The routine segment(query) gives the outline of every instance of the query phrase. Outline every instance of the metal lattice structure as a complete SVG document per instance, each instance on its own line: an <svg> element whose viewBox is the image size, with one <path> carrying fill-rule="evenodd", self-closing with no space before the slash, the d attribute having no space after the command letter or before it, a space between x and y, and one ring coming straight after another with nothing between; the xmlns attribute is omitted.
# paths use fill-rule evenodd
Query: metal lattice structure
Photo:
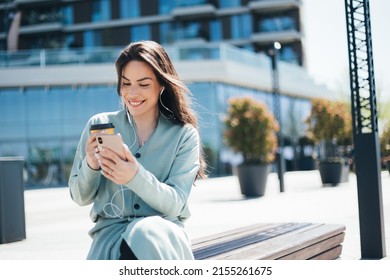
<svg viewBox="0 0 390 280"><path fill-rule="evenodd" d="M348 45L350 61L351 88L352 98L353 122L354 132L358 134L363 133L371 133L377 130L377 115L374 71L372 47L371 32L371 26L369 10L369 2L361 0L346 0L347 18Z"/></svg>
<svg viewBox="0 0 390 280"><path fill-rule="evenodd" d="M355 157L355 170L357 179L359 211L361 256L364 259L379 259L385 257L385 242L382 199L380 158L378 132L376 98L374 71L371 31L369 0L345 0L347 26L349 59L351 99L351 105L353 125L353 133Z"/></svg>

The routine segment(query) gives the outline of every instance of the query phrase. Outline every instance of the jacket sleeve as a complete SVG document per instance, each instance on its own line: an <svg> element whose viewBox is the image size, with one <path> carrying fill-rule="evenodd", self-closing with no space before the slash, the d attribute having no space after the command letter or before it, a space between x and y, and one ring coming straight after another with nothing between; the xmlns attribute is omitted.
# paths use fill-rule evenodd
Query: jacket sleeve
<svg viewBox="0 0 390 280"><path fill-rule="evenodd" d="M87 163L86 158L85 145L87 140L89 136L89 127L88 123L82 134L81 138L77 147L75 156L68 183L69 184L70 192L72 198L77 204L81 206L91 204L96 196L99 185L100 177L101 174L100 171L91 169Z"/></svg>
<svg viewBox="0 0 390 280"><path fill-rule="evenodd" d="M198 132L192 127L187 129L180 141L176 151L171 151L176 153L169 176L165 182L160 182L152 173L147 170L140 164L138 172L132 180L125 185L125 186L133 191L146 202L150 206L164 215L171 216L179 216L187 205L187 201L192 187L194 183L199 167L199 162L200 142Z"/></svg>

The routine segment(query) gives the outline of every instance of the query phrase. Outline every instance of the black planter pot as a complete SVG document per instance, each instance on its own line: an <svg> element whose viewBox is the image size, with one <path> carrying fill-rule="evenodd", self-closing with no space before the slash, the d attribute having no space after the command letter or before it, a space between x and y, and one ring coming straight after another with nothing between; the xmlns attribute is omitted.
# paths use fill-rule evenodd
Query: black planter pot
<svg viewBox="0 0 390 280"><path fill-rule="evenodd" d="M306 156L298 159L298 169L301 170L315 170L316 168L316 163L312 156Z"/></svg>
<svg viewBox="0 0 390 280"><path fill-rule="evenodd" d="M268 175L270 171L271 165L269 164L250 164L246 165L244 164L238 166L234 168L235 172L238 177L240 185L241 193L242 194L247 197L259 197L264 195L266 187Z"/></svg>
<svg viewBox="0 0 390 280"><path fill-rule="evenodd" d="M348 181L349 169L349 165L343 162L330 162L324 161L319 163L319 169L321 177L322 182L325 186L325 184L330 184L334 186L338 185L339 183L346 182Z"/></svg>

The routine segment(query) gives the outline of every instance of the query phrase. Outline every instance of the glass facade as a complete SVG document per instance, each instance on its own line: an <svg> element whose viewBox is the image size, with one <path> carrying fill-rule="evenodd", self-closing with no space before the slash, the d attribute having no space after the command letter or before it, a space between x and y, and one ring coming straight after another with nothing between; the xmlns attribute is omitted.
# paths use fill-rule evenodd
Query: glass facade
<svg viewBox="0 0 390 280"><path fill-rule="evenodd" d="M213 19L215 20L210 20L210 41L215 42L222 41L223 37L222 30L222 23L220 19Z"/></svg>
<svg viewBox="0 0 390 280"><path fill-rule="evenodd" d="M65 6L62 8L62 12L63 18L62 16L62 21L64 25L70 25L74 23L73 14L73 6L67 5L69 6Z"/></svg>
<svg viewBox="0 0 390 280"><path fill-rule="evenodd" d="M120 0L120 9L119 7L120 14L120 18L126 19L127 18L132 18L139 17L140 15L140 5L139 0Z"/></svg>
<svg viewBox="0 0 390 280"><path fill-rule="evenodd" d="M264 18L259 21L259 31L262 32L273 32L289 30L297 30L297 26L295 21L293 17L287 16L275 16L273 17L268 17Z"/></svg>
<svg viewBox="0 0 390 280"><path fill-rule="evenodd" d="M149 25L139 25L135 26L132 26L130 30L131 36L132 37L130 37L132 41L146 40L150 40L151 38L151 26Z"/></svg>
<svg viewBox="0 0 390 280"><path fill-rule="evenodd" d="M299 18L294 7L291 13L278 11L266 14L253 10L249 6L250 1L232 0L153 0L149 1L133 0L98 0L94 1L63 1L58 5L51 1L37 1L20 5L26 9L23 13L22 27L34 27L34 32L28 34L20 33L20 49L37 49L30 53L20 51L13 53L0 52L0 67L48 66L62 64L112 63L118 55L118 46L125 46L131 41L152 39L166 45L187 41L189 47L179 49L169 54L173 59L182 60L226 59L257 67L262 63L238 50L227 48L203 48L203 43L228 41L236 44L245 49L260 52L268 46L252 39L253 33L299 30ZM22 155L26 158L25 174L28 181L28 186L45 185L49 186L66 184L75 149L82 130L88 118L97 112L117 110L120 106L114 85L83 86L0 88L0 124L4 130L0 137L0 156ZM193 93L195 109L200 117L200 131L213 176L229 174L229 165L237 158L224 145L222 137L223 131L223 118L229 97L249 95L262 100L272 109L272 94L243 87L220 83L194 82L188 86ZM303 133L302 119L310 109L309 100L282 96L281 100L282 112L289 112L282 115L284 132L293 141ZM301 46L299 42L291 44L283 44L279 59L299 64L301 59ZM5 30L11 22L13 11L0 8L0 13L5 20L0 22L0 32ZM174 8L204 5L197 10L208 12L194 15L182 14L177 16L174 12L186 10ZM5 39L0 39L0 50L6 49Z"/></svg>
<svg viewBox="0 0 390 280"><path fill-rule="evenodd" d="M295 51L293 46L291 45L283 45L279 53L279 58L284 61L294 64L299 64L299 60L297 52Z"/></svg>
<svg viewBox="0 0 390 280"><path fill-rule="evenodd" d="M234 39L249 38L252 33L252 20L251 15L247 14L243 14L239 15L235 15L231 16L231 38Z"/></svg>
<svg viewBox="0 0 390 280"><path fill-rule="evenodd" d="M175 22L173 25L173 37L174 41L180 41L190 39L202 38L205 39L205 35L202 31L201 23L197 21L188 21L186 22Z"/></svg>
<svg viewBox="0 0 390 280"><path fill-rule="evenodd" d="M83 34L83 44L85 48L92 48L97 46L101 46L103 42L102 33L100 30L91 30L89 31L85 31Z"/></svg>
<svg viewBox="0 0 390 280"><path fill-rule="evenodd" d="M159 0L159 4L158 9L159 14L163 15L168 14L170 14L173 8L175 8L175 6L176 0Z"/></svg>
<svg viewBox="0 0 390 280"><path fill-rule="evenodd" d="M109 0L94 0L96 1L92 1L92 22L105 21L109 20L111 17L111 4Z"/></svg>
<svg viewBox="0 0 390 280"><path fill-rule="evenodd" d="M121 108L115 85L99 85L80 87L28 87L21 90L17 88L0 90L0 110L1 114L0 123L2 130L0 137L0 156L24 156L26 160L25 173L28 187L63 185L67 182L76 147L83 129L88 119L94 114L106 111L114 111ZM220 83L196 82L188 85L193 95L193 106L199 117L200 134L210 167L211 176L217 176L231 174L229 166L238 158L223 144L224 115L227 109L227 100L232 97L241 96L251 96L266 103L272 111L272 94L252 89ZM285 135L291 136L295 134L297 139L304 131L300 120L310 111L310 104L309 100L283 96L281 100L282 112L289 112L282 116Z"/></svg>
<svg viewBox="0 0 390 280"><path fill-rule="evenodd" d="M159 24L159 42L162 44L169 44L173 42L173 34L171 30L171 23L167 22L166 22Z"/></svg>
<svg viewBox="0 0 390 280"><path fill-rule="evenodd" d="M55 6L35 7L34 6L24 12L22 17L21 18L21 25L23 26L27 26L40 24L53 23L61 22L61 20L62 16L60 8Z"/></svg>
<svg viewBox="0 0 390 280"><path fill-rule="evenodd" d="M191 6L202 5L207 4L208 1L206 0L175 0L175 3L177 7L184 7Z"/></svg>
<svg viewBox="0 0 390 280"><path fill-rule="evenodd" d="M226 41L237 46L257 52L266 52L272 42L267 39L258 39L254 34L274 33L272 37L283 44L291 44L288 32L298 32L293 45L286 46L281 52L280 59L292 63L302 65L303 61L302 47L300 36L300 11L299 4L283 7L277 7L270 1L265 1L264 10L253 8L251 3L256 1L240 0L150 0L146 1L136 0L95 0L93 1L39 1L19 1L9 1L15 3L12 8L0 7L0 16L5 19L0 22L0 46L0 50L6 50L6 30L11 24L16 11L22 10L22 28L29 28L28 32L21 32L19 38L19 50L32 49L102 47L126 45L131 41L149 39L165 44L183 43L183 41L193 44L195 38L197 43L218 42ZM102 26L103 22L108 26Z"/></svg>
<svg viewBox="0 0 390 280"><path fill-rule="evenodd" d="M0 89L0 110L1 114L0 125L3 129L0 138L0 156L24 156L26 160L26 173L28 186L61 185L65 184L69 175L69 170L73 160L74 152L82 130L89 117L99 112L110 110L116 110L120 107L115 86L75 87L53 87L49 88L39 87L29 87L22 90L18 89Z"/></svg>
<svg viewBox="0 0 390 280"><path fill-rule="evenodd" d="M218 7L220 8L224 8L239 7L241 5L241 1L239 0L218 0Z"/></svg>

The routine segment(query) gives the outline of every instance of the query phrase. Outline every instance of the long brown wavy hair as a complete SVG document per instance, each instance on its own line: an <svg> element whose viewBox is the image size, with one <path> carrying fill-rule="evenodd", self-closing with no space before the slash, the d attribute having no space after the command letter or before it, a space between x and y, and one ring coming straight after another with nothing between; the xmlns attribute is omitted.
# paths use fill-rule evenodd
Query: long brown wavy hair
<svg viewBox="0 0 390 280"><path fill-rule="evenodd" d="M164 106L158 101L158 104L161 114L171 116L170 120L183 125L190 124L198 130L198 125L197 116L191 108L191 102L189 98L191 92L185 84L179 77L170 58L164 48L156 42L152 41L139 41L137 42L132 42L123 49L115 63L117 75L117 93L121 97L122 74L124 66L131 61L139 61L144 62L151 66L160 84L165 87L164 92L161 96L161 100ZM206 178L206 165L202 148L200 154L200 167L196 178Z"/></svg>

